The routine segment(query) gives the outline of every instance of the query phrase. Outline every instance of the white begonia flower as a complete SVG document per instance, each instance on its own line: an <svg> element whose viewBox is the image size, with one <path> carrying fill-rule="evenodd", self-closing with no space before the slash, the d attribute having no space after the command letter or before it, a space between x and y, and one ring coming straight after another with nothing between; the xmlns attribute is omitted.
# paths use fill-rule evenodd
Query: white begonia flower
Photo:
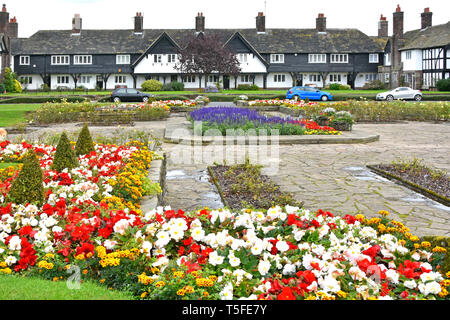
<svg viewBox="0 0 450 320"><path fill-rule="evenodd" d="M229 262L232 267L236 267L240 265L241 264L241 260L238 258L234 256L230 257L229 258Z"/></svg>
<svg viewBox="0 0 450 320"><path fill-rule="evenodd" d="M161 231L156 235L158 240L155 242L155 246L160 247L158 248L162 248L164 247L169 243L171 238L169 233L165 231Z"/></svg>
<svg viewBox="0 0 450 320"><path fill-rule="evenodd" d="M209 258L209 262L210 264L215 266L220 265L223 263L224 259L224 257L219 255L217 252L218 251L214 251L210 253Z"/></svg>
<svg viewBox="0 0 450 320"><path fill-rule="evenodd" d="M340 286L339 282L333 277L331 276L327 276L324 278L319 278L319 284L320 286L323 290L324 291L328 293L329 292L337 293L341 289Z"/></svg>
<svg viewBox="0 0 450 320"><path fill-rule="evenodd" d="M298 242L300 242L305 234L306 234L306 231L300 230L299 230L295 232L294 235L294 239Z"/></svg>
<svg viewBox="0 0 450 320"><path fill-rule="evenodd" d="M114 232L121 234L119 235L124 235L126 230L129 226L129 220L125 219L120 219L122 220L117 221L113 228Z"/></svg>
<svg viewBox="0 0 450 320"><path fill-rule="evenodd" d="M289 244L288 246L287 242L283 241L278 241L276 244L276 248L281 252L285 252L289 250Z"/></svg>
<svg viewBox="0 0 450 320"><path fill-rule="evenodd" d="M406 281L403 283L406 288L411 289L415 289L417 286L417 282L416 284L415 280L410 280Z"/></svg>
<svg viewBox="0 0 450 320"><path fill-rule="evenodd" d="M204 239L205 235L205 231L200 227L195 227L197 228L190 229L192 238L196 241L202 241Z"/></svg>
<svg viewBox="0 0 450 320"><path fill-rule="evenodd" d="M5 260L6 264L9 266L11 266L17 262L17 261L16 257L12 256L8 256Z"/></svg>
<svg viewBox="0 0 450 320"><path fill-rule="evenodd" d="M21 248L21 240L18 236L14 236L10 239L9 244L9 249L13 251L22 249Z"/></svg>
<svg viewBox="0 0 450 320"><path fill-rule="evenodd" d="M427 273L422 273L420 276L421 281L425 283L425 282L432 281L439 281L443 279L440 273L438 272L429 272Z"/></svg>
<svg viewBox="0 0 450 320"><path fill-rule="evenodd" d="M263 241L259 240L260 241L255 242L253 246L251 248L251 253L256 256L261 254L263 249L264 249L264 245Z"/></svg>
<svg viewBox="0 0 450 320"><path fill-rule="evenodd" d="M109 250L115 249L114 248L116 244L117 246L117 242L115 241L109 240L109 239L104 241L104 247Z"/></svg>
<svg viewBox="0 0 450 320"><path fill-rule="evenodd" d="M295 274L296 270L296 266L293 264L286 264L283 269L282 273L284 274L282 275L291 275Z"/></svg>
<svg viewBox="0 0 450 320"><path fill-rule="evenodd" d="M230 283L229 282L219 294L221 299L222 300L233 300L233 285Z"/></svg>
<svg viewBox="0 0 450 320"><path fill-rule="evenodd" d="M270 262L265 260L261 260L258 265L258 270L261 275L264 276L268 273L271 267L271 266Z"/></svg>
<svg viewBox="0 0 450 320"><path fill-rule="evenodd" d="M439 283L435 281L432 282L429 282L425 284L424 283L420 284L419 285L418 287L421 293L427 296L430 294L438 295L441 291L441 287Z"/></svg>
<svg viewBox="0 0 450 320"><path fill-rule="evenodd" d="M388 280L394 284L398 284L399 282L399 274L396 270L392 269L390 269L385 272L385 273Z"/></svg>

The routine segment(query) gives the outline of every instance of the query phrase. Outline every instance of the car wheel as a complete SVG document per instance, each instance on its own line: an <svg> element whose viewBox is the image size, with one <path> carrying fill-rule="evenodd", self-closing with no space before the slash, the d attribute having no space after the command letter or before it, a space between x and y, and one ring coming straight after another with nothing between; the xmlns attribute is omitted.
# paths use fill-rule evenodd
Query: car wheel
<svg viewBox="0 0 450 320"><path fill-rule="evenodd" d="M394 99L395 98L391 95L388 95L386 98L387 101L392 102Z"/></svg>
<svg viewBox="0 0 450 320"><path fill-rule="evenodd" d="M149 100L149 98L147 97L143 97L142 101L145 103L147 103Z"/></svg>
<svg viewBox="0 0 450 320"><path fill-rule="evenodd" d="M321 100L324 101L328 101L328 97L324 95L324 96L321 97Z"/></svg>
<svg viewBox="0 0 450 320"><path fill-rule="evenodd" d="M422 100L422 96L418 94L418 96L417 94L414 98L415 101L421 101Z"/></svg>
<svg viewBox="0 0 450 320"><path fill-rule="evenodd" d="M119 97L114 97L113 101L116 103L120 103L121 101Z"/></svg>

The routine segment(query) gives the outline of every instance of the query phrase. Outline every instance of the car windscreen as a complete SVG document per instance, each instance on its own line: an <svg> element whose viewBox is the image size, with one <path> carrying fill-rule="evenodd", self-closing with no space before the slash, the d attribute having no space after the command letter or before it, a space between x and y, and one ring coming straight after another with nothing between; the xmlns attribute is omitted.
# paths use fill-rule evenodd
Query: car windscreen
<svg viewBox="0 0 450 320"><path fill-rule="evenodd" d="M137 94L138 93L136 89L127 89L127 92L130 94Z"/></svg>

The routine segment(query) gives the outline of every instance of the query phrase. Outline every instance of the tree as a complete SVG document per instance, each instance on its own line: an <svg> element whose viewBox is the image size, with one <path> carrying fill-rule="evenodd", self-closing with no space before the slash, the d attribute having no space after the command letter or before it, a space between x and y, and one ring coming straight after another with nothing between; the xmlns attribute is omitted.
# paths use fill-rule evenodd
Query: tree
<svg viewBox="0 0 450 320"><path fill-rule="evenodd" d="M179 60L175 66L175 69L186 74L198 74L204 76L205 86L206 88L208 75L212 74L221 75L232 75L236 76L240 73L239 62L236 57L236 53L232 51L229 47L225 47L221 41L215 36L200 34L201 35L191 37L184 48L179 51Z"/></svg>
<svg viewBox="0 0 450 320"><path fill-rule="evenodd" d="M17 204L23 204L30 203L40 205L42 205L45 197L43 183L43 173L39 162L34 151L30 149L24 157L23 166L17 177L14 181L8 194L8 200Z"/></svg>
<svg viewBox="0 0 450 320"><path fill-rule="evenodd" d="M6 91L14 93L15 92L19 93L23 90L20 84L17 79L17 75L13 72L12 72L11 68L5 68L5 79L3 83L4 86Z"/></svg>
<svg viewBox="0 0 450 320"><path fill-rule="evenodd" d="M53 162L51 169L60 172L67 168L69 170L74 168L79 165L77 157L65 132L63 132L57 145Z"/></svg>

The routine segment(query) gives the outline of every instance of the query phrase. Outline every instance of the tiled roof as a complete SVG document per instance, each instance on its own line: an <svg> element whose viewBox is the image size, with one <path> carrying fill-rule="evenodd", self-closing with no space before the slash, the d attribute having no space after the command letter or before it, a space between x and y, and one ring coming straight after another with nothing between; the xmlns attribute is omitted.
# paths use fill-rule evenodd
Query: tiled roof
<svg viewBox="0 0 450 320"><path fill-rule="evenodd" d="M431 27L424 30L415 30L404 33L405 45L400 49L403 50L418 49L438 47L445 46L450 44L450 20L448 23Z"/></svg>
<svg viewBox="0 0 450 320"><path fill-rule="evenodd" d="M132 30L82 30L80 35L72 35L72 30L47 30L39 31L29 38L16 39L12 41L12 50L14 55L19 54L105 54L128 53L142 53L165 31L180 47L184 46L186 41L195 33L195 29L148 29L141 35L135 35ZM320 34L314 29L266 29L266 34L258 34L255 29L206 29L205 34L214 34L224 43L238 31L260 54L269 53L354 53L383 52L379 45L361 31L354 29L328 29L326 34Z"/></svg>

